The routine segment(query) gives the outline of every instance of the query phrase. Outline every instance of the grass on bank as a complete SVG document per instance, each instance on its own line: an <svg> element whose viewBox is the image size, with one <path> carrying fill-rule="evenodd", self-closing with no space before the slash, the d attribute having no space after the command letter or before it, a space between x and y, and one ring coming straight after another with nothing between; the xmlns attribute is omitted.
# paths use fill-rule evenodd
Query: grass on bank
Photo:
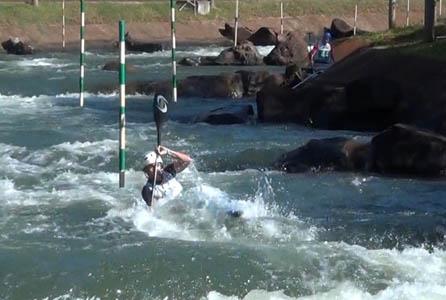
<svg viewBox="0 0 446 300"><path fill-rule="evenodd" d="M383 32L370 33L365 36L367 39L371 41L374 46L382 46L389 47L391 52L392 51L403 54L407 54L432 58L437 60L446 61L446 24L444 19L440 24L435 27L436 35L440 37L435 43L426 43L423 41L424 35L424 30L423 26L416 26L401 28L396 28L396 29Z"/></svg>
<svg viewBox="0 0 446 300"><path fill-rule="evenodd" d="M86 6L87 23L102 24L110 24L124 18L127 22L169 21L169 0L158 1L122 2L93 1L85 0ZM344 16L353 16L355 4L359 2L359 18L362 13L387 13L388 0L284 0L285 17L294 17L311 14L317 15ZM6 2L0 3L0 25L55 24L61 23L61 0L39 0L40 4L37 8L22 2ZM266 17L280 17L280 0L242 0L240 4L240 20ZM216 0L217 8L212 10L208 16L194 16L193 11L189 7L181 11L177 11L177 21L185 23L191 20L230 20L234 19L235 0ZM68 24L79 24L79 1L66 1L66 20ZM412 0L411 8L419 12L424 6L424 0ZM404 13L405 6L398 6L399 13Z"/></svg>

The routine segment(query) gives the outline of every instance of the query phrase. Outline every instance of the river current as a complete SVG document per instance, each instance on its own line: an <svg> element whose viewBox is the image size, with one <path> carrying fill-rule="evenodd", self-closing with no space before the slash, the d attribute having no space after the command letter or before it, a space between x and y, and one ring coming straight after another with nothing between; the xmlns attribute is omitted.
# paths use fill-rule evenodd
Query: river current
<svg viewBox="0 0 446 300"><path fill-rule="evenodd" d="M74 53L42 53L27 57L0 55L0 299L394 299L446 299L446 185L445 181L385 177L369 174L328 172L291 175L271 170L270 165L280 154L298 147L313 138L344 136L367 140L371 133L314 130L290 124L271 125L252 122L248 124L219 126L188 122L197 113L232 103L232 99L181 99L171 107L170 118L163 130L163 143L168 147L189 153L195 162L178 177L184 188L181 196L150 212L141 199L140 191L145 179L141 171L143 155L155 147L156 131L152 116L152 96L130 95L127 99L127 168L125 189L118 189L118 95L113 93L94 93L95 87L118 82L118 73L102 71L101 66L107 61L117 59L117 53L94 50L87 54L85 108L78 108L78 55ZM126 60L138 69L128 75L128 80L170 79L169 51L151 54L130 54ZM241 68L227 67L179 67L179 76L231 72ZM216 55L223 49L215 47L180 49L178 56ZM241 218L232 218L225 213L229 210L244 211ZM255 105L255 98L238 100ZM283 72L282 68L271 68L273 72Z"/></svg>

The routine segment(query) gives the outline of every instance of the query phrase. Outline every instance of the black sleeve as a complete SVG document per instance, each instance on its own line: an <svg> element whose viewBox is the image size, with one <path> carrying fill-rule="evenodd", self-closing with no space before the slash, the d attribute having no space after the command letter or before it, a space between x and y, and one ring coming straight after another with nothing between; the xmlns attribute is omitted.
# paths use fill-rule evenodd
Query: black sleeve
<svg viewBox="0 0 446 300"><path fill-rule="evenodd" d="M177 172L175 168L174 163L172 163L168 165L164 168L164 171L169 173L174 177L176 176Z"/></svg>

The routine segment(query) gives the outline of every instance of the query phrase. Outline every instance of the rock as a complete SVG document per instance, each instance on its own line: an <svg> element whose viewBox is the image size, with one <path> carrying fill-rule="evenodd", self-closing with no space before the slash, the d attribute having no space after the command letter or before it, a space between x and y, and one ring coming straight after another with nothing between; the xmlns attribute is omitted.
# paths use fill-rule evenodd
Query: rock
<svg viewBox="0 0 446 300"><path fill-rule="evenodd" d="M243 41L245 41L253 34L252 30L246 27L240 27L238 28L237 37L237 42L239 43ZM234 40L235 30L234 32L234 27L233 27L227 23L225 23L225 28L223 29L219 29L220 34L225 37L231 40Z"/></svg>
<svg viewBox="0 0 446 300"><path fill-rule="evenodd" d="M203 122L208 123L214 125L219 125L240 124L248 122L250 118L254 115L254 111L252 105L246 104L242 105L238 104L231 105L215 109L209 112L199 115L195 120L195 122Z"/></svg>
<svg viewBox="0 0 446 300"><path fill-rule="evenodd" d="M294 63L298 63L307 59L307 45L304 39L299 32L289 32L282 38L274 49L264 58L264 62L269 65L286 65Z"/></svg>
<svg viewBox="0 0 446 300"><path fill-rule="evenodd" d="M32 46L23 42L18 38L11 39L11 38L6 41L2 42L2 46L4 49L8 54L23 55L28 55L33 54L34 50Z"/></svg>
<svg viewBox="0 0 446 300"><path fill-rule="evenodd" d="M403 124L395 124L373 137L370 143L362 143L355 140L341 137L316 140L311 140L306 144L290 152L284 154L273 164L274 168L291 173L312 171L356 171L367 172L371 171L383 174L387 174L430 177L446 176L446 137Z"/></svg>
<svg viewBox="0 0 446 300"><path fill-rule="evenodd" d="M202 66L215 65L215 57L207 56L203 56L199 57L188 57L181 59L178 63L179 65L190 66Z"/></svg>
<svg viewBox="0 0 446 300"><path fill-rule="evenodd" d="M138 41L132 38L130 34L130 33L127 32L125 36L125 42L127 51L144 52L149 53L166 50L167 48L166 46L160 43L154 43Z"/></svg>
<svg viewBox="0 0 446 300"><path fill-rule="evenodd" d="M400 124L396 124L374 137L371 142L372 163L374 171L386 174L405 174L421 176L435 176L446 175L446 137L432 133L427 131L423 131L411 126Z"/></svg>
<svg viewBox="0 0 446 300"><path fill-rule="evenodd" d="M242 71L237 71L236 73L241 75L243 86L244 96L247 97L255 96L262 88L265 82L269 77L270 76L269 72L265 71L259 71L259 72L240 70Z"/></svg>
<svg viewBox="0 0 446 300"><path fill-rule="evenodd" d="M266 27L262 27L258 30L248 38L248 41L251 41L254 45L259 46L263 46L276 45L278 42L278 35L273 29Z"/></svg>
<svg viewBox="0 0 446 300"><path fill-rule="evenodd" d="M178 82L178 97L222 98L238 98L254 96L270 78L281 78L277 80L283 81L280 75L270 76L268 72L264 71L256 72L243 70L232 74L190 76ZM148 94L160 93L167 96L171 95L171 81L166 80L164 81L138 81L128 82L126 87L128 94ZM101 92L111 92L116 91L117 86L102 86L92 90L96 93Z"/></svg>
<svg viewBox="0 0 446 300"><path fill-rule="evenodd" d="M240 74L220 74L222 75L200 76L191 76L180 81L178 85L178 94L182 97L193 97L216 98L242 98L244 89L242 79Z"/></svg>
<svg viewBox="0 0 446 300"><path fill-rule="evenodd" d="M287 66L285 70L285 79L288 86L291 87L295 86L304 80L310 75L309 71L311 71L307 68L304 68L304 67L298 64L294 63Z"/></svg>
<svg viewBox="0 0 446 300"><path fill-rule="evenodd" d="M349 38L336 40L331 43L332 47L332 51L334 62L338 62L348 57L354 53L367 48L371 46L370 42L363 38L357 37L353 38Z"/></svg>
<svg viewBox="0 0 446 300"><path fill-rule="evenodd" d="M332 35L333 38L336 39L348 37L353 36L354 30L352 26L351 26L343 20L338 18L334 18L336 19L333 19L331 24L330 31Z"/></svg>
<svg viewBox="0 0 446 300"><path fill-rule="evenodd" d="M395 123L404 123L417 126L436 131L442 134L446 134L446 127L442 117L446 116L446 94L443 89L446 84L446 63L440 60L431 59L419 56L407 55L391 49L380 50L374 49L367 49L356 53L337 63L316 78L318 80L310 80L294 90L265 86L258 94L257 101L259 118L265 122L292 122L322 129L371 131L380 131Z"/></svg>
<svg viewBox="0 0 446 300"><path fill-rule="evenodd" d="M226 49L214 60L217 65L258 65L263 64L263 58L259 53L257 49L252 43L248 41L244 41L236 46Z"/></svg>
<svg viewBox="0 0 446 300"><path fill-rule="evenodd" d="M273 75L267 79L262 89L257 94L256 100L257 106L257 113L259 121L264 122L296 122L295 112L292 110L294 94L290 88L282 86L284 82L284 78L277 75Z"/></svg>
<svg viewBox="0 0 446 300"><path fill-rule="evenodd" d="M106 62L105 64L102 68L102 70L109 71L114 71L119 72L120 68L120 63L116 61L109 61L111 62ZM126 63L126 71L128 72L132 72L136 71L136 69L133 65Z"/></svg>
<svg viewBox="0 0 446 300"><path fill-rule="evenodd" d="M317 171L343 171L366 170L370 154L370 145L365 143L361 143L354 140L341 137L316 140L316 139L311 140L305 145L283 155L273 164L275 168L291 173L305 172L310 170Z"/></svg>
<svg viewBox="0 0 446 300"><path fill-rule="evenodd" d="M365 78L353 81L344 87L332 85L321 85L309 83L300 88L293 90L289 88L265 86L257 96L258 114L261 122L291 122L322 129L369 131L380 131L395 123L398 119L398 107L402 98L401 87L393 81L379 78Z"/></svg>

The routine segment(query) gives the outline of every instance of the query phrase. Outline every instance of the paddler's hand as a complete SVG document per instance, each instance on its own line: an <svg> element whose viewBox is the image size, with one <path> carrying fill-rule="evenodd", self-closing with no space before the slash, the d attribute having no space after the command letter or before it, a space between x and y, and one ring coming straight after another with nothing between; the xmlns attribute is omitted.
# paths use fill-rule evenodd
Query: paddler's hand
<svg viewBox="0 0 446 300"><path fill-rule="evenodd" d="M161 156L167 155L169 153L169 149L165 148L167 147L162 146L158 146L157 149L157 153Z"/></svg>

